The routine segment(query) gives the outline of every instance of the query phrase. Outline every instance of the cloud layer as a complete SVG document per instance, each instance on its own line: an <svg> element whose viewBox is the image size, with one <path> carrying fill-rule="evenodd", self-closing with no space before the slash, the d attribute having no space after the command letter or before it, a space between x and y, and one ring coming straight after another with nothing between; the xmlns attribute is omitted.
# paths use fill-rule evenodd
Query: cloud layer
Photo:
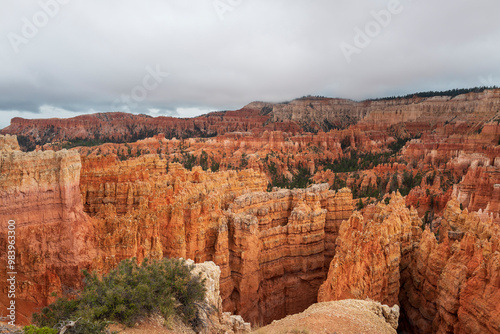
<svg viewBox="0 0 500 334"><path fill-rule="evenodd" d="M1 127L7 126L11 117L68 117L83 113L119 110L140 113L189 117L212 110L236 109L254 100L283 101L309 94L356 99L404 94L425 90L436 90L487 85L500 85L500 22L498 18L500 3L496 0L443 0L438 2L426 0L361 0L355 1L303 0L147 0L139 2L128 0L27 0L4 2L0 17L0 99Z"/></svg>

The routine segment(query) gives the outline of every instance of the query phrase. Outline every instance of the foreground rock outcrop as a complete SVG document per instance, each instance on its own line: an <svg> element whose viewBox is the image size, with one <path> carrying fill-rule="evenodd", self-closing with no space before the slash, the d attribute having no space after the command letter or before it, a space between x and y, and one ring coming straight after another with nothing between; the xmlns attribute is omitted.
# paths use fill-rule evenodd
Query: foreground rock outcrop
<svg viewBox="0 0 500 334"><path fill-rule="evenodd" d="M395 334L398 322L399 312L399 307L396 305L391 308L386 305L371 301L346 299L346 300L316 303L301 313L288 316L269 325L260 328L252 333L259 334L290 333L307 333L312 334L335 333L340 333Z"/></svg>
<svg viewBox="0 0 500 334"><path fill-rule="evenodd" d="M193 275L199 275L203 282L206 290L205 302L210 308L205 312L200 312L202 320L207 326L200 332L203 334L217 334L221 333L228 334L241 334L250 333L251 329L251 324L244 321L242 317L238 315L232 315L231 313L222 311L222 300L220 294L220 269L215 263L211 261L195 264L194 261L188 259L186 263L190 265L194 264L194 268L192 272Z"/></svg>

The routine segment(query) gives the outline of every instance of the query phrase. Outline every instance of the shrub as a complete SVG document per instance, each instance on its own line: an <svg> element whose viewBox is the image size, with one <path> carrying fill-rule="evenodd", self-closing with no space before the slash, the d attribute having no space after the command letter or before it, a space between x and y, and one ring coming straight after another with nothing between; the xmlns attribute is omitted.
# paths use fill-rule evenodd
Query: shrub
<svg viewBox="0 0 500 334"><path fill-rule="evenodd" d="M248 166L248 157L245 152L241 155L240 168L242 169Z"/></svg>
<svg viewBox="0 0 500 334"><path fill-rule="evenodd" d="M183 152L183 158L182 163L185 169L190 170L196 165L196 156L193 155L189 153L185 152L184 154Z"/></svg>
<svg viewBox="0 0 500 334"><path fill-rule="evenodd" d="M46 327L43 327L41 328L31 325L27 326L26 325L23 329L23 333L26 334L58 334L58 330Z"/></svg>
<svg viewBox="0 0 500 334"><path fill-rule="evenodd" d="M208 170L208 155L203 149L199 158L199 163L202 168L204 171Z"/></svg>
<svg viewBox="0 0 500 334"><path fill-rule="evenodd" d="M116 321L131 326L140 318L158 312L167 320L171 315L177 314L185 321L193 325L197 324L198 312L197 305L204 300L205 291L203 283L199 277L191 275L192 266L187 265L184 260L170 259L165 259L161 261L145 261L139 266L135 259L123 260L116 268L101 278L95 273L83 271L85 287L78 297L72 301L61 297L54 303L43 309L41 313L33 315L33 321L36 325L56 328L62 321L79 319L76 326L68 330L67 333L103 333L110 321Z"/></svg>
<svg viewBox="0 0 500 334"><path fill-rule="evenodd" d="M210 168L212 172L215 172L219 170L220 165L221 164L217 162L212 158L211 164Z"/></svg>

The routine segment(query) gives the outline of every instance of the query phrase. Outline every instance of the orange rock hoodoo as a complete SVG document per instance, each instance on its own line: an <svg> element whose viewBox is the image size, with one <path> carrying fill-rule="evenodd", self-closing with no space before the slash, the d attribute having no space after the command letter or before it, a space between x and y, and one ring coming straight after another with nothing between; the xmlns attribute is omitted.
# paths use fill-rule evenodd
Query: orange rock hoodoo
<svg viewBox="0 0 500 334"><path fill-rule="evenodd" d="M381 204L367 208L365 216L355 213L346 221L342 223L337 242L336 254L331 263L328 277L319 290L318 301L325 301L352 298L362 299L369 298L389 305L400 304L403 312L403 329L417 333L498 333L500 329L500 310L497 302L500 297L500 251L499 246L500 226L489 220L484 222L478 214L460 210L458 202L454 199L448 202L438 231L434 234L427 227L423 233L420 227L421 222L415 211L406 209L402 196L392 194L389 206Z"/></svg>
<svg viewBox="0 0 500 334"><path fill-rule="evenodd" d="M402 274L403 284L400 294L401 304L411 325L420 333L500 333L500 310L498 306L500 295L500 250L499 245L500 227L490 221L483 222L477 214L460 209L457 201L453 200L448 203L439 232L439 244L434 235L427 228L412 256L412 262Z"/></svg>
<svg viewBox="0 0 500 334"><path fill-rule="evenodd" d="M404 204L404 199L398 194L393 194L388 205L380 203L375 207L370 207L364 217L356 211L346 222L342 223L337 241L336 255L331 262L327 278L319 290L318 301L326 301L352 298L359 299L369 298L390 305L397 304L400 287L400 271L409 265L409 259L415 243L421 233L420 226L421 222L415 210L408 210Z"/></svg>

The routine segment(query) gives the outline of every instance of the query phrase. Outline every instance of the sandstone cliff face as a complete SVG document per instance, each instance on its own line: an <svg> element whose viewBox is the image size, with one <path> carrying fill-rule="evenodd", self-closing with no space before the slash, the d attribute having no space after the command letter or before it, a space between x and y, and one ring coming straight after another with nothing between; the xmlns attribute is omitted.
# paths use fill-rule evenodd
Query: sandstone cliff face
<svg viewBox="0 0 500 334"><path fill-rule="evenodd" d="M468 169L467 173L459 184L455 186L453 194L462 205L470 211L480 211L480 216L485 220L492 219L495 223L500 223L500 166L493 166L474 166Z"/></svg>
<svg viewBox="0 0 500 334"><path fill-rule="evenodd" d="M416 97L409 99L394 99L382 101L372 101L368 108L370 111L365 119L360 122L361 127L368 126L372 129L381 128L400 123L403 124L405 129L408 133L413 134L438 127L450 123L454 126L464 122L470 127L477 129L483 124L489 122L496 114L500 105L500 89L488 90L481 93L470 93L457 96L452 98L447 96L438 96L427 98Z"/></svg>
<svg viewBox="0 0 500 334"><path fill-rule="evenodd" d="M77 153L64 150L57 152L52 151L24 153L16 150L17 146L12 138L0 136L0 221L0 229L7 232L7 222L13 219L16 223L16 288L17 322L24 323L30 320L29 316L33 310L53 300L50 296L53 292L59 294L71 292L71 288L79 287L81 283L81 269L89 266L96 253L93 236L93 226L83 211L79 189L80 170L81 166L80 157ZM1 291L0 302L7 306L7 282L3 278L0 287ZM7 246L7 234L2 232L0 236L0 249L5 250ZM6 256L1 256L0 261L1 268L6 268Z"/></svg>
<svg viewBox="0 0 500 334"><path fill-rule="evenodd" d="M337 241L337 249L326 280L318 292L318 301L336 300L350 298L364 299L369 298L391 305L400 303L403 313L401 329L409 332L424 333L500 333L500 315L497 302L500 293L499 268L500 226L476 213L469 213L467 209L461 211L457 200L453 199L448 202L439 226L434 226L436 235L427 228L422 234L420 222L414 209L408 210L404 205L404 198L393 193L389 205L380 204L367 207L363 217L358 211L342 224Z"/></svg>
<svg viewBox="0 0 500 334"><path fill-rule="evenodd" d="M0 135L0 148L2 152L20 151L20 148L17 140L17 136L13 136L7 135L4 136Z"/></svg>
<svg viewBox="0 0 500 334"><path fill-rule="evenodd" d="M375 207L369 207L364 218L360 213L356 212L346 221L342 223L337 241L336 253L330 265L327 279L322 285L318 294L318 302L353 298L358 299L369 298L390 305L398 304L398 297L400 285L400 270L408 265L408 256L413 247L413 241L419 236L421 223L415 210L408 210L401 195L392 193L389 205L379 204Z"/></svg>
<svg viewBox="0 0 500 334"><path fill-rule="evenodd" d="M401 304L412 327L419 333L500 333L500 317L497 302L499 295L500 282L497 277L499 272L499 226L488 221L484 222L474 213L469 214L467 210L461 211L455 199L448 203L439 232L440 244L428 229L424 232L406 273L400 296Z"/></svg>
<svg viewBox="0 0 500 334"><path fill-rule="evenodd" d="M104 255L95 264L96 268L107 270L123 259L135 256L140 260L144 258L179 257L189 258L199 262L215 260L217 240L221 226L226 221L223 212L234 198L248 191L264 190L266 183L262 175L249 170L239 172L231 171L215 173L205 172L198 167L189 172L176 163L167 165L165 160L153 155L148 155L140 158L124 161L116 161L116 157L99 157L84 159L80 187L85 210L96 222L96 232L99 246Z"/></svg>
<svg viewBox="0 0 500 334"><path fill-rule="evenodd" d="M427 165L438 167L443 167L460 175L470 166L493 164L500 151L498 144L500 130L500 126L496 122L487 124L481 128L463 129L459 126L453 128L451 125L437 128L432 132L428 133L423 133L419 139L413 139L407 143L405 147L402 151L402 155L406 161L415 166L424 167Z"/></svg>
<svg viewBox="0 0 500 334"><path fill-rule="evenodd" d="M238 197L228 208L228 228L229 268L222 268L221 287L224 304L224 309L240 314L253 323L268 323L283 316L301 311L315 302L318 288L326 276L325 264L329 263L334 251L333 246L342 220L347 218L352 211L352 195L347 189L337 192L329 191L327 183L305 189L287 190L280 190L269 193L252 193Z"/></svg>
<svg viewBox="0 0 500 334"><path fill-rule="evenodd" d="M166 161L153 154L120 162L113 156L84 158L81 180L81 191L85 210L94 219L97 240L102 256L95 259L93 265L95 269L107 271L122 259L132 257L143 258L180 257L191 258L197 262L214 261L221 269L221 293L224 310L242 315L246 321L266 323L289 314L302 311L316 300L317 289L325 277L327 265L335 253L335 240L342 220L347 219L352 211L352 196L349 190L330 191L327 184L313 186L304 190L276 190L270 193L254 191L265 189L266 183L263 175L249 170L212 173L203 171L198 166L189 172L176 163L168 164L168 173Z"/></svg>
<svg viewBox="0 0 500 334"><path fill-rule="evenodd" d="M186 119L160 116L155 118L144 115L136 115L118 112L102 113L79 116L67 119L56 119L34 120L17 117L12 119L11 125L2 130L1 134L15 134L23 138L24 148L34 148L34 145L42 145L56 141L86 141L90 140L106 142L131 142L162 133L168 138L209 137L235 131L247 131L255 128L262 129L269 116L261 115L259 110L244 108L237 111L215 112L202 116ZM297 125L285 123L271 124L265 127L269 130L300 131Z"/></svg>

